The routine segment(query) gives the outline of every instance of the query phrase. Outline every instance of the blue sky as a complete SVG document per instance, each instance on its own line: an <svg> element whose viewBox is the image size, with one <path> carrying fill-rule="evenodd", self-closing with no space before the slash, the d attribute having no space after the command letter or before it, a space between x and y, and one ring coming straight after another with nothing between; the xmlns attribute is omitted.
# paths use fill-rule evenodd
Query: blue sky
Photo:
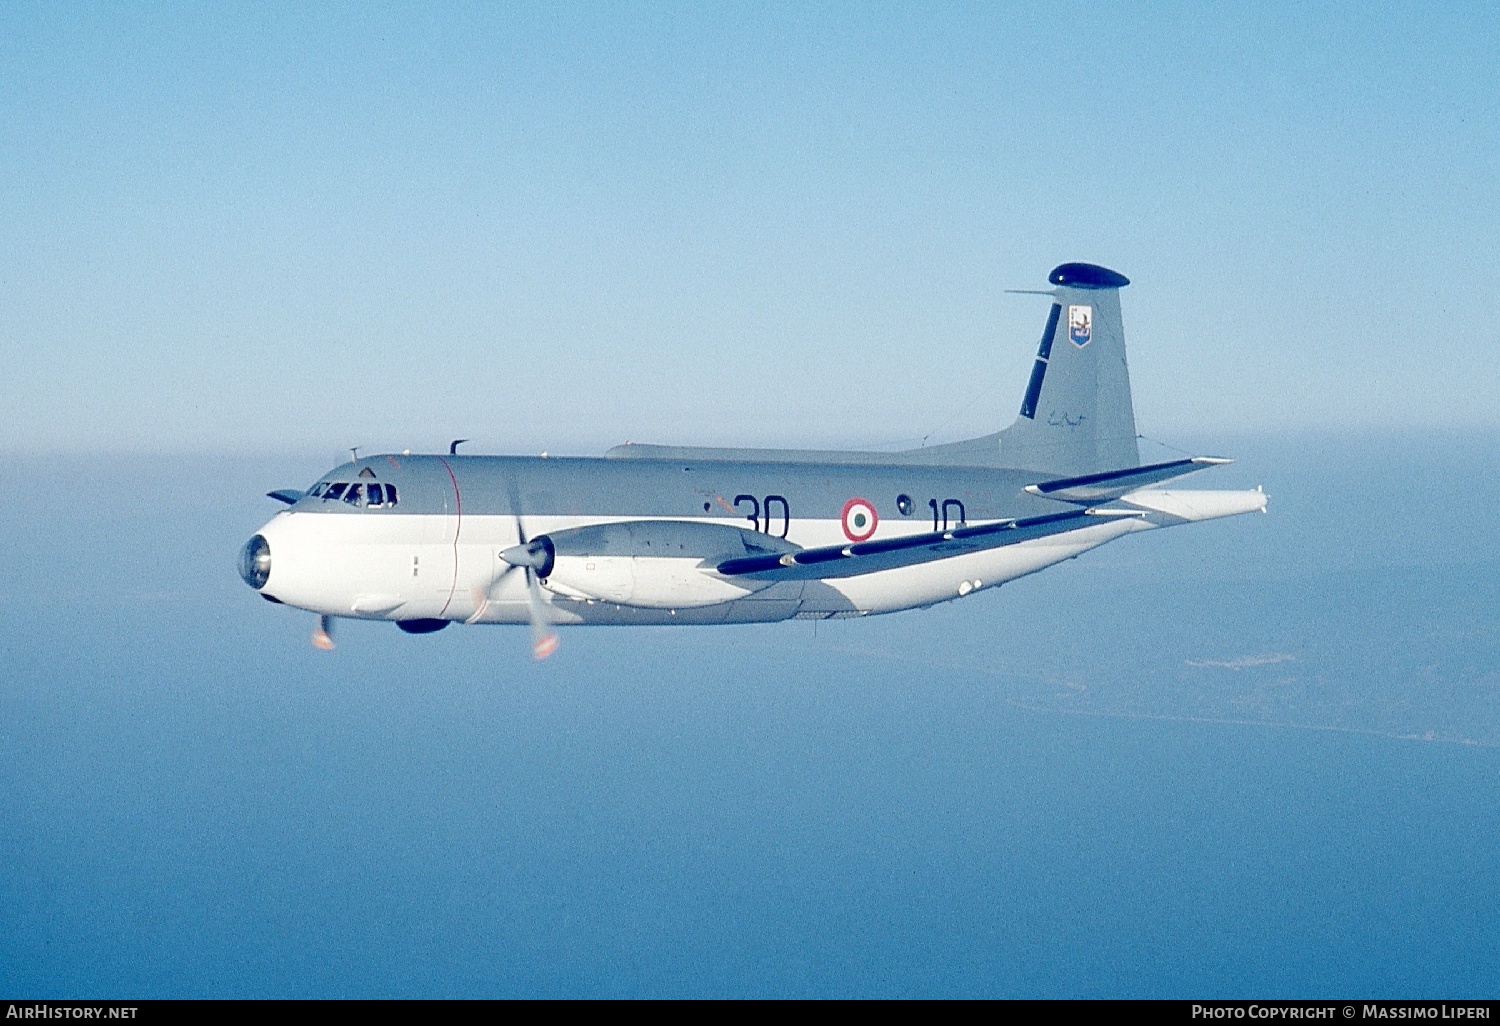
<svg viewBox="0 0 1500 1026"><path fill-rule="evenodd" d="M1500 16L1492 6L1176 5L148 5L6 4L0 17L0 448L339 452L346 445L428 449L463 434L485 451L591 451L622 440L910 445L990 430L1012 420L1044 312L1041 300L1002 292L1039 286L1052 265L1073 258L1107 263L1135 279L1124 300L1141 430L1173 442L1210 432L1500 426L1494 296Z"/></svg>

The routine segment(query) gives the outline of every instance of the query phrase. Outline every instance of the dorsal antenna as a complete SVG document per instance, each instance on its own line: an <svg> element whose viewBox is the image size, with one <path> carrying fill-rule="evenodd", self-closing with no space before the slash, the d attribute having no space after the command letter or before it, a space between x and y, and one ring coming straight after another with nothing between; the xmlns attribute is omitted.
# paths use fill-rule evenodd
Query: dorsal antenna
<svg viewBox="0 0 1500 1026"><path fill-rule="evenodd" d="M449 453L451 455L456 455L458 446L467 442L470 439L462 438L460 439L455 439L450 442Z"/></svg>

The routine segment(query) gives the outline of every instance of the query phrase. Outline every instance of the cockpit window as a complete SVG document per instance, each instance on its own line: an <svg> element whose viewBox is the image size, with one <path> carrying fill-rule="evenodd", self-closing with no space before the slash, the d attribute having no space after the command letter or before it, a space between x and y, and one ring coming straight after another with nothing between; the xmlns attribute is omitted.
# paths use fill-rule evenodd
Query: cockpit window
<svg viewBox="0 0 1500 1026"><path fill-rule="evenodd" d="M377 509L394 507L398 501L397 489L394 485L377 483L321 482L307 493L309 497L320 496L325 501L342 501L357 508L368 508Z"/></svg>

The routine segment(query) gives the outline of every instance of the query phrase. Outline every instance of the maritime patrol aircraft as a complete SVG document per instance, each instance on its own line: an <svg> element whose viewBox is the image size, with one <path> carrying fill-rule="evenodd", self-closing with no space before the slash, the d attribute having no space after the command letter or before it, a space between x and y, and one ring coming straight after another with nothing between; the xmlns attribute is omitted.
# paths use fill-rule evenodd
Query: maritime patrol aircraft
<svg viewBox="0 0 1500 1026"><path fill-rule="evenodd" d="M924 607L988 590L1136 532L1266 509L1263 492L1182 490L1160 486L1228 460L1202 456L1140 464L1119 300L1125 276L1091 263L1065 263L1049 273L1051 306L1017 418L1008 428L975 439L901 452L744 449L625 444L596 459L463 455L393 453L357 458L332 470L307 490L277 490L268 496L288 505L243 546L238 567L245 582L267 600L319 614L313 644L331 649L334 617L389 620L410 634L431 633L453 624L530 624L534 657L543 659L557 647L556 625L720 624L853 617Z"/></svg>

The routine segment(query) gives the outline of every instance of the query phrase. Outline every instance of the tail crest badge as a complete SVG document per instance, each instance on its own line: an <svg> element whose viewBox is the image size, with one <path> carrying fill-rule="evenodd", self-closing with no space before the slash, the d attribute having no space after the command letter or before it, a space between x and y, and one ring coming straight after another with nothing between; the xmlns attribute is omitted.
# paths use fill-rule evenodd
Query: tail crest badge
<svg viewBox="0 0 1500 1026"><path fill-rule="evenodd" d="M1081 348L1087 345L1091 340L1092 334L1092 307L1087 305L1071 305L1068 309L1068 332L1070 341L1075 345Z"/></svg>

